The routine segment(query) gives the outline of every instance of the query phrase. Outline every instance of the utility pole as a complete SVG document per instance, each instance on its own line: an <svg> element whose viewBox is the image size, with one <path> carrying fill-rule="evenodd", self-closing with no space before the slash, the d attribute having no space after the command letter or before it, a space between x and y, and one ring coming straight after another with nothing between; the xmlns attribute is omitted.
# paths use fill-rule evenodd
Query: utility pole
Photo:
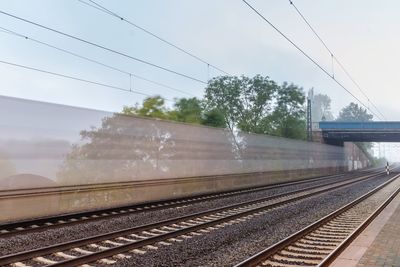
<svg viewBox="0 0 400 267"><path fill-rule="evenodd" d="M309 90L307 100L307 141L312 141L312 108L313 92L313 88Z"/></svg>

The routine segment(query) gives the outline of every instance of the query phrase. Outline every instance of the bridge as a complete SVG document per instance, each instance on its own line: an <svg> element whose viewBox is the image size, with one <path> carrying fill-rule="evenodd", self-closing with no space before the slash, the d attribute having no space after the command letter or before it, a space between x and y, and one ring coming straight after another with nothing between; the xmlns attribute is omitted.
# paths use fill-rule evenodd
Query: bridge
<svg viewBox="0 0 400 267"><path fill-rule="evenodd" d="M400 142L400 122L393 121L363 122L343 122L327 121L323 121L318 123L321 130L322 137L326 143L338 145L343 144L343 142Z"/></svg>

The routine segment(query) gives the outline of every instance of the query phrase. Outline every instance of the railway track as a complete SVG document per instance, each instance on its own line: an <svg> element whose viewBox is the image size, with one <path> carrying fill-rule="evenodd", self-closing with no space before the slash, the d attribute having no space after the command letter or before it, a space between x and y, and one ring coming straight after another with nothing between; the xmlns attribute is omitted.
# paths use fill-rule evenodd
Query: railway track
<svg viewBox="0 0 400 267"><path fill-rule="evenodd" d="M150 224L130 228L86 238L63 243L28 251L0 257L0 266L7 265L23 267L28 266L73 266L89 264L98 261L104 264L112 264L121 259L131 257L129 253L144 254L148 250L154 250L161 246L168 246L187 238L194 238L199 235L206 234L214 230L234 224L244 222L254 217L262 215L274 209L314 196L365 181L367 179L373 179L382 174L372 174L353 179L349 181L336 182L334 184L299 190L270 197L263 198L183 216Z"/></svg>
<svg viewBox="0 0 400 267"><path fill-rule="evenodd" d="M331 213L323 218L270 247L252 256L235 266L236 267L262 266L273 267L318 266L328 266L358 235L400 192L400 175L397 175L385 183L374 189L348 204Z"/></svg>
<svg viewBox="0 0 400 267"><path fill-rule="evenodd" d="M257 187L217 193L185 198L133 205L112 208L83 212L67 214L62 215L15 222L12 223L0 224L0 239L18 234L24 234L52 229L63 226L70 226L84 222L95 221L107 218L113 218L125 215L138 213L145 211L152 211L171 208L184 207L206 201L219 199L227 197L234 196L280 188L288 186L303 184L324 180L328 180L338 178L345 178L353 174L338 174L330 176L319 177L298 181L280 184ZM376 173L375 169L364 171L359 174L361 176L370 173Z"/></svg>

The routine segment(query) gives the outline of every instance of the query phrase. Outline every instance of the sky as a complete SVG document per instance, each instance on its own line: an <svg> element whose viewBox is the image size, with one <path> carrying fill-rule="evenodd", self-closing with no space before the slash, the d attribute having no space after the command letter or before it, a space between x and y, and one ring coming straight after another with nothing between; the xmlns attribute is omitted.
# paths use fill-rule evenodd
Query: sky
<svg viewBox="0 0 400 267"><path fill-rule="evenodd" d="M173 0L127 1L95 0L100 4L132 22L184 49L230 74L252 76L260 74L281 83L285 81L299 85L307 92L311 87L318 93L327 94L331 97L333 114L337 114L340 109L355 100L276 32L240 0L211 0L193 1ZM377 113L368 99L382 112L386 120L400 120L398 101L400 94L397 89L400 79L398 74L400 37L399 32L400 18L398 14L400 2L395 0L375 1L355 0L351 1L339 0L315 1L311 0L293 0L295 4L313 26L331 50L361 87L368 100L335 64L333 70L337 79L365 104ZM161 87L117 71L81 59L23 38L0 31L0 60L50 71L140 92L149 95L159 94L166 98L171 106L174 98L195 96L202 97L204 93L204 84L109 52L0 14L0 26L18 33L92 59L136 75L164 84L179 90ZM12 0L0 0L0 10L27 19L140 59L147 61L203 81L224 74L204 63L185 54L127 23L84 4L77 0ZM109 111L120 111L123 106L140 102L146 96L53 76L0 63L0 95L17 97ZM254 7L322 66L332 73L331 55L313 34L288 1L276 0L248 0Z"/></svg>

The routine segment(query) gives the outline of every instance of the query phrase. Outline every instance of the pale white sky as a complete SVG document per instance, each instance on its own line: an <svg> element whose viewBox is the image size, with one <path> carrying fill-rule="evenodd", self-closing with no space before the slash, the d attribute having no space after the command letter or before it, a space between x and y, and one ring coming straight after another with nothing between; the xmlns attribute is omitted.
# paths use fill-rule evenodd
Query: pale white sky
<svg viewBox="0 0 400 267"><path fill-rule="evenodd" d="M97 0L98 2L135 23L155 33L234 75L267 75L278 82L289 81L301 86L306 90L314 86L316 92L331 95L334 113L354 99L326 76L250 10L242 1L236 0L177 0L125 1ZM380 109L388 120L400 120L398 104L399 94L397 89L400 79L398 74L400 38L398 25L400 25L400 2L393 0L378 1L352 0L328 0L324 1L296 0L296 4L335 54L353 75L369 97ZM0 10L22 17L154 63L203 80L222 73L211 69L209 75L206 65L162 43L158 40L114 18L87 6L76 0L37 0L33 1L19 0L0 0ZM64 79L0 64L0 95L12 96L118 112L124 105L131 105L142 100L142 96ZM129 76L73 57L29 41L0 32L0 60L31 66L129 89ZM72 51L142 76L170 85L199 97L203 95L204 85L92 47L16 20L0 14L0 26ZM329 71L331 67L330 56L286 0L248 0L265 16ZM188 96L135 79L133 89L149 94L160 94L169 99ZM366 99L336 66L336 77L367 104Z"/></svg>

